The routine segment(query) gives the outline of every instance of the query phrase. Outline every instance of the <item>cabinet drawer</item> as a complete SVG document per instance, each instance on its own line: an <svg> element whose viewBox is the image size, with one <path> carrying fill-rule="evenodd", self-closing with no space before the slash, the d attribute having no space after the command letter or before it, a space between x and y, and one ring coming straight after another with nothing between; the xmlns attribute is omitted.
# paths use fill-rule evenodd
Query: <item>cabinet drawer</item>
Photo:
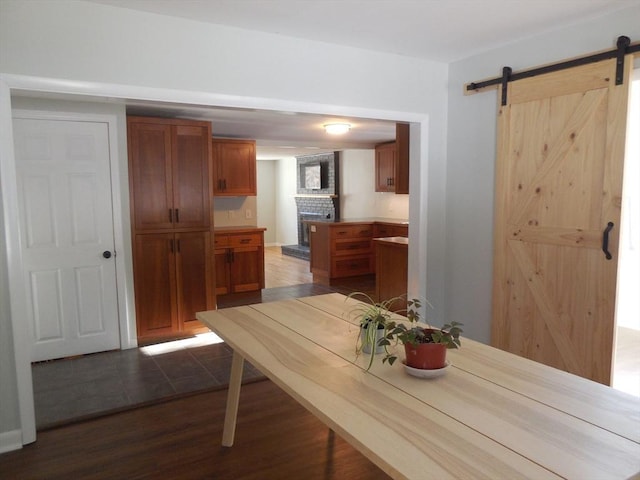
<svg viewBox="0 0 640 480"><path fill-rule="evenodd" d="M262 234L239 234L235 235L229 235L229 246L231 247L254 246L258 246L262 245Z"/></svg>
<svg viewBox="0 0 640 480"><path fill-rule="evenodd" d="M373 225L345 225L337 227L331 229L331 239L347 238L372 237L373 235Z"/></svg>
<svg viewBox="0 0 640 480"><path fill-rule="evenodd" d="M333 269L331 277L344 277L358 275L363 275L372 273L373 269L373 255L362 255L358 256L337 258L332 259Z"/></svg>
<svg viewBox="0 0 640 480"><path fill-rule="evenodd" d="M375 238L399 236L404 237L408 237L408 225L375 225L374 236Z"/></svg>
<svg viewBox="0 0 640 480"><path fill-rule="evenodd" d="M371 239L339 239L334 241L332 254L337 255L372 254Z"/></svg>
<svg viewBox="0 0 640 480"><path fill-rule="evenodd" d="M227 235L222 235L214 234L214 248L223 248L228 246L229 244L229 236Z"/></svg>
<svg viewBox="0 0 640 480"><path fill-rule="evenodd" d="M404 225L397 225L392 227L392 236L395 236L408 237L408 226Z"/></svg>

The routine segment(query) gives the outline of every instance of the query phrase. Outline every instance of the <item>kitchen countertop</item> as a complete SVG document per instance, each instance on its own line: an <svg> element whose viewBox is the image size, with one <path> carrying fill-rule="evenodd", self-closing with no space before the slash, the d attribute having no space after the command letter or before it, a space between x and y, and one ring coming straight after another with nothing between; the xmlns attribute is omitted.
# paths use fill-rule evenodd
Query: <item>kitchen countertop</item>
<svg viewBox="0 0 640 480"><path fill-rule="evenodd" d="M264 231L268 230L264 227L250 226L226 226L222 227L214 227L214 234L217 233L249 233L259 231Z"/></svg>
<svg viewBox="0 0 640 480"><path fill-rule="evenodd" d="M383 243L397 245L408 245L408 243L409 239L406 237L402 237L397 236L393 237L389 237L373 238L374 242L378 242Z"/></svg>
<svg viewBox="0 0 640 480"><path fill-rule="evenodd" d="M342 219L337 221L332 219L326 220L303 220L303 222L308 223L333 223L337 224L358 223L376 223L380 224L403 225L407 225L410 223L405 219L395 219L376 217L369 217L365 218L348 218Z"/></svg>

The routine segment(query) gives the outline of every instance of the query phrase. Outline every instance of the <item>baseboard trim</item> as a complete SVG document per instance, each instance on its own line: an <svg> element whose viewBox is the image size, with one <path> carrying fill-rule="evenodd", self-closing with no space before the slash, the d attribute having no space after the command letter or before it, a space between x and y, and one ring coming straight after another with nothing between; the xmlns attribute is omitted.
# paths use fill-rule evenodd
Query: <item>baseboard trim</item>
<svg viewBox="0 0 640 480"><path fill-rule="evenodd" d="M23 445L22 444L22 430L14 430L0 433L0 454L15 450L21 449Z"/></svg>

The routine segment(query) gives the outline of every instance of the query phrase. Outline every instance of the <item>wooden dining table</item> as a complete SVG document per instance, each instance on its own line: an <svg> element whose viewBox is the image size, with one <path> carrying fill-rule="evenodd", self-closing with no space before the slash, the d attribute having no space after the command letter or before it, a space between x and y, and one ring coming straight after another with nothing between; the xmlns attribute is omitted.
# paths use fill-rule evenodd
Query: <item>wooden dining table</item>
<svg viewBox="0 0 640 480"><path fill-rule="evenodd" d="M591 480L640 478L640 399L611 388L465 338L459 350L448 350L448 366L442 375L432 378L420 378L407 374L401 360L392 365L376 360L370 370L366 370L367 360L354 352L360 323L354 313L357 300L336 293L197 313L197 317L226 342L234 350L222 443L229 448L233 445L241 386L243 363L245 359L394 479L563 479Z"/></svg>

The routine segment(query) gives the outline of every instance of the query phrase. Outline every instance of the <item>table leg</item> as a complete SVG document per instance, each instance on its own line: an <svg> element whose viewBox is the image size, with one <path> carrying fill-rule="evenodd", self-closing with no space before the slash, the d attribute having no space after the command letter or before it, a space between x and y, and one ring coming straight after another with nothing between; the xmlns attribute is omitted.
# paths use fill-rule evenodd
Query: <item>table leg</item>
<svg viewBox="0 0 640 480"><path fill-rule="evenodd" d="M233 445L234 440L238 407L242 378L244 359L241 355L234 350L232 360L231 370L224 423L222 442L222 446L229 447Z"/></svg>

